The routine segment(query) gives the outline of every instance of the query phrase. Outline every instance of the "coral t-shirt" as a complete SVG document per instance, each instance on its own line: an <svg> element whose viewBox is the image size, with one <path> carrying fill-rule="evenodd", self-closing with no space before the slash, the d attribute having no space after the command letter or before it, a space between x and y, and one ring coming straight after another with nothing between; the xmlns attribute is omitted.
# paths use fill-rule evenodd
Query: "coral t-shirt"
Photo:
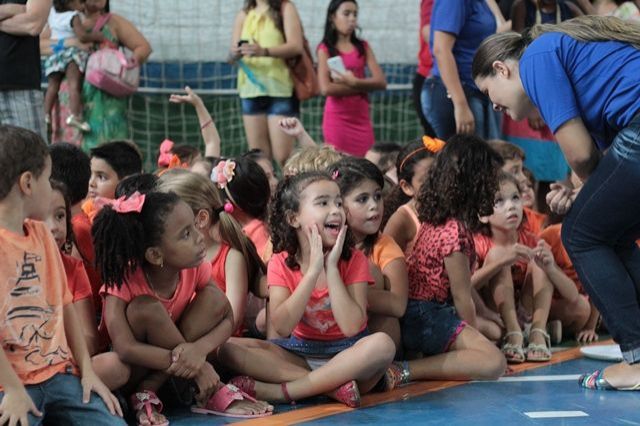
<svg viewBox="0 0 640 426"><path fill-rule="evenodd" d="M585 294L585 291L580 281L576 271L562 243L561 236L561 224L550 225L550 226L544 229L540 235L540 238L544 240L549 244L556 263L563 273L573 281L581 294Z"/></svg>
<svg viewBox="0 0 640 426"><path fill-rule="evenodd" d="M84 265L91 287L94 305L96 312L101 312L102 301L99 294L100 289L102 285L102 281L98 272L95 267L95 251L92 238L91 230L92 224L89 217L84 211L77 214L72 217L72 224L76 246L83 260Z"/></svg>
<svg viewBox="0 0 640 426"><path fill-rule="evenodd" d="M217 286L219 288L224 292L226 292L226 275L225 270L226 260L230 250L230 246L226 244L222 244L215 257L211 261L211 277Z"/></svg>
<svg viewBox="0 0 640 426"><path fill-rule="evenodd" d="M463 223L454 219L449 219L445 224L436 226L426 222L421 225L416 236L416 242L412 251L407 260L409 291L409 298L424 301L434 301L440 303L451 303L450 286L448 274L445 267L444 260L455 252L460 252L468 258L471 272L475 269L476 257L473 238L472 234Z"/></svg>
<svg viewBox="0 0 640 426"><path fill-rule="evenodd" d="M173 296L167 299L158 296L150 286L146 278L142 268L138 268L129 279L127 284L123 284L120 289L113 287L106 288L105 286L100 290L100 294L104 297L108 295L117 297L128 303L136 297L145 295L154 297L161 302L174 322L178 322L182 314L190 302L197 291L206 287L211 281L211 263L204 262L196 268L184 269L180 272L180 277Z"/></svg>
<svg viewBox="0 0 640 426"><path fill-rule="evenodd" d="M524 222L524 228L532 234L538 236L543 230L548 218L546 214L541 213L529 208L525 207L524 210L524 214L526 218Z"/></svg>
<svg viewBox="0 0 640 426"><path fill-rule="evenodd" d="M269 261L273 253L273 248L272 243L267 225L262 221L258 219L253 219L242 228L245 234L253 243L259 256L265 263Z"/></svg>
<svg viewBox="0 0 640 426"><path fill-rule="evenodd" d="M65 333L63 312L65 306L72 302L72 296L68 288L64 269L58 248L49 229L41 222L25 220L23 227L25 235L16 234L0 227L0 339L3 351L20 380L25 385L42 383L57 374L64 372L77 373Z"/></svg>
<svg viewBox="0 0 640 426"><path fill-rule="evenodd" d="M295 337L311 340L329 341L342 339L346 337L339 328L332 312L328 286L320 289L316 287L312 292L300 322L295 327L292 333ZM273 255L268 265L267 278L269 286L287 287L292 294L302 279L304 274L299 270L292 270L286 265L285 261L288 255L285 251ZM370 285L375 284L369 270L368 261L362 252L353 249L351 259L347 261L340 260L338 264L339 273L346 287L358 283L366 282ZM360 331L362 331L367 327L365 323Z"/></svg>
<svg viewBox="0 0 640 426"><path fill-rule="evenodd" d="M369 256L369 260L374 264L382 271L388 264L397 259L404 259L404 254L402 250L395 241L394 239L389 236L384 234L380 234L373 248L371 255Z"/></svg>
<svg viewBox="0 0 640 426"><path fill-rule="evenodd" d="M74 303L84 299L93 297L92 289L84 265L82 261L71 256L61 253L61 257L64 267L67 279L68 286L73 298Z"/></svg>
<svg viewBox="0 0 640 426"><path fill-rule="evenodd" d="M476 249L476 253L478 257L479 264L482 265L488 253L494 244L490 237L482 234L474 234L474 240ZM511 266L511 268L513 283L515 288L519 288L524 284L529 263L523 260L519 260ZM527 230L525 227L521 227L518 231L518 238L517 242L531 248L535 248L538 242L538 238Z"/></svg>

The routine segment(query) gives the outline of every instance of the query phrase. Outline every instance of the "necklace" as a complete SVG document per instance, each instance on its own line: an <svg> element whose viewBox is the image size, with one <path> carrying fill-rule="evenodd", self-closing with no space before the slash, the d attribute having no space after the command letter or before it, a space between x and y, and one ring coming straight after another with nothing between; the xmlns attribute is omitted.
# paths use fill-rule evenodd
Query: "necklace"
<svg viewBox="0 0 640 426"><path fill-rule="evenodd" d="M143 267L143 272L148 285L151 290L156 298L161 302L166 309L170 317L173 318L173 311L175 302L175 295L177 291L177 285L180 278L179 273L174 284L175 287L173 295L169 298L163 298L157 291L147 271ZM164 303L165 300L167 300L168 304Z"/></svg>

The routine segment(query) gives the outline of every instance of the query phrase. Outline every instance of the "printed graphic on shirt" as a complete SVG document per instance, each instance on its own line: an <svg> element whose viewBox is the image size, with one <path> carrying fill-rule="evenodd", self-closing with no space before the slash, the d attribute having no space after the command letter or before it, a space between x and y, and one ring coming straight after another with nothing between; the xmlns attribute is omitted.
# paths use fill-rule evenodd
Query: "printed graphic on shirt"
<svg viewBox="0 0 640 426"><path fill-rule="evenodd" d="M324 334L337 324L334 318L329 297L324 297L315 302L315 304L311 299L305 308L305 312L302 319L302 322L318 331L319 333Z"/></svg>

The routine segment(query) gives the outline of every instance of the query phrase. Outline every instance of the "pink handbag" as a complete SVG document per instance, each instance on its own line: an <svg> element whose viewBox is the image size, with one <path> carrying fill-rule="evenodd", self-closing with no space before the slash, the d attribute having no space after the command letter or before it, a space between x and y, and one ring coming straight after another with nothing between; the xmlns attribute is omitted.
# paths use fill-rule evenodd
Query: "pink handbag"
<svg viewBox="0 0 640 426"><path fill-rule="evenodd" d="M122 51L110 48L102 48L91 54L88 61L85 74L85 80L92 85L115 97L126 97L136 92L139 84L139 76L140 72L138 64L133 60L128 60ZM100 31L110 18L110 14L104 14L96 23L94 31Z"/></svg>

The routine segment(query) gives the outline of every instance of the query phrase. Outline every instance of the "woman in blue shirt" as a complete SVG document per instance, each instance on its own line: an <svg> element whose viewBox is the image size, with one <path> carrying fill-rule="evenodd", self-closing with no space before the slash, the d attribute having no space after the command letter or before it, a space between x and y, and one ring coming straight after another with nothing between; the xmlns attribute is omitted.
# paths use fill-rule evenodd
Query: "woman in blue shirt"
<svg viewBox="0 0 640 426"><path fill-rule="evenodd" d="M493 13L488 0L435 0L432 12L430 32L430 46L434 60L431 77L424 82L421 97L421 104L425 116L433 128L438 138L447 139L455 133L473 133L484 138L498 138L500 130L500 115L492 111L489 100L475 86L471 77L471 65L474 53L483 39L495 33L497 28L497 18L503 18ZM496 14L500 13L496 5Z"/></svg>
<svg viewBox="0 0 640 426"><path fill-rule="evenodd" d="M640 234L640 27L612 17L585 16L556 25L535 26L528 35L510 33L492 36L479 47L473 62L472 75L479 88L490 97L496 110L504 111L515 120L526 118L536 107L554 134L571 168L584 183L580 189L571 191L556 184L546 197L550 207L560 213L568 211L562 227L563 242L587 291L601 313L614 338L620 345L626 361L581 377L580 383L585 387L596 389L640 389L640 250L635 243Z"/></svg>

